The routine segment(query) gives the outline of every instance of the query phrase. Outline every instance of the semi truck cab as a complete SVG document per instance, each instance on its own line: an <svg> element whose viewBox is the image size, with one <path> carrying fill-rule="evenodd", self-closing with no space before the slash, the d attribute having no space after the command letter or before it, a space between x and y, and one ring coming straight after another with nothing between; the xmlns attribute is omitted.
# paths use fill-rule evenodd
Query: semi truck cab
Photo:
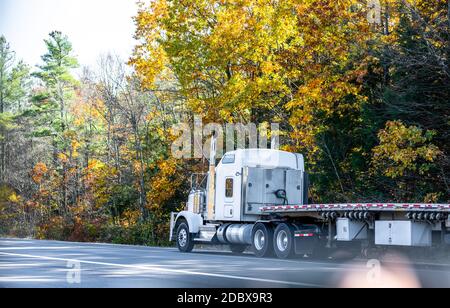
<svg viewBox="0 0 450 308"><path fill-rule="evenodd" d="M304 203L305 187L304 178L304 160L302 155L268 149L249 149L235 151L225 154L216 168L216 187L214 205L215 205L214 220L222 222L255 222L262 213L261 206L269 204L280 204L292 202L300 204Z"/></svg>
<svg viewBox="0 0 450 308"><path fill-rule="evenodd" d="M226 153L216 166L216 140L212 138L209 173L192 175L191 187L186 210L179 213L172 213L170 225L170 241L175 240L180 252L190 252L196 244L221 244L230 245L232 251L238 253L251 246L256 256L261 257L275 255L281 258L287 258L297 255L312 254L341 245L354 244L361 247L392 246L417 247L432 247L439 238L438 245L446 245L448 235L450 204L400 204L378 203L328 204L308 205L308 176L305 170L305 162L302 154L292 153L271 149L240 149Z"/></svg>

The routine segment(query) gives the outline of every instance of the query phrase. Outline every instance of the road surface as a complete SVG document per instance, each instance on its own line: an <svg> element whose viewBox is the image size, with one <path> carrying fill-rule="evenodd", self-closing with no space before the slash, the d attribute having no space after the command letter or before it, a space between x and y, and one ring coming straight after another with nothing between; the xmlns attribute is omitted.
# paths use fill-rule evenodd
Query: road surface
<svg viewBox="0 0 450 308"><path fill-rule="evenodd" d="M309 287L362 286L365 280L376 279L376 283L383 285L390 275L380 275L385 271L367 265L367 261L355 261L348 263L302 259L289 260L267 259L258 259L250 255L232 255L231 253L215 251L195 251L190 254L183 254L172 248L159 248L132 246L9 239L0 239L0 287L7 288L13 287L38 288L54 287L59 288L120 288L124 287L151 288L155 287L184 288L296 288ZM435 264L407 266L397 262L393 269L398 280L404 274L401 282L408 286L408 282L415 279L415 283L427 287L450 287L450 267Z"/></svg>

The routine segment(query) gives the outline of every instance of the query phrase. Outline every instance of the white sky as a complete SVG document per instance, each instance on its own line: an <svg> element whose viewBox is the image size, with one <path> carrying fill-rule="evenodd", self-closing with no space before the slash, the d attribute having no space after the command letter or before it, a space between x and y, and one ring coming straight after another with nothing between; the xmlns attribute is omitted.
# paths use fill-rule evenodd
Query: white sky
<svg viewBox="0 0 450 308"><path fill-rule="evenodd" d="M132 18L137 12L136 0L0 0L0 35L3 34L16 52L18 58L22 59L28 64L33 66L40 63L40 56L45 53L45 45L43 41L51 31L56 30L61 31L68 36L73 45L74 53L77 57L81 65L95 65L100 54L108 52L113 52L121 56L125 60L129 58L135 44L133 37L135 27Z"/></svg>

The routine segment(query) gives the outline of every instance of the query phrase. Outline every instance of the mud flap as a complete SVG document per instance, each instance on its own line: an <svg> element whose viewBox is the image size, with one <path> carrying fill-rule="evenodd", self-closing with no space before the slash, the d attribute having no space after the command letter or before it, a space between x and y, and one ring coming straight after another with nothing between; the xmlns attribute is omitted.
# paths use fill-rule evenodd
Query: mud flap
<svg viewBox="0 0 450 308"><path fill-rule="evenodd" d="M318 244L319 240L319 235L316 233L310 231L312 230L306 230L304 231L295 231L294 236L295 250L295 254L300 255L305 255L305 254L309 255L313 254L314 251Z"/></svg>

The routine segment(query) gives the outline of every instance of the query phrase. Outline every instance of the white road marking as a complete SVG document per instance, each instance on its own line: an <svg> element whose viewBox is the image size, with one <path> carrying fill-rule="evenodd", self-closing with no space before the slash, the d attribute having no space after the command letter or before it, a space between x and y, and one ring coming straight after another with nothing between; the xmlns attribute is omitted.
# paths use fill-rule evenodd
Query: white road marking
<svg viewBox="0 0 450 308"><path fill-rule="evenodd" d="M47 277L40 277L22 276L11 276L7 277L0 277L0 282L53 282L54 280Z"/></svg>
<svg viewBox="0 0 450 308"><path fill-rule="evenodd" d="M160 247L142 246L121 244L101 243L85 243L62 241L38 240L29 240L23 241L20 239L9 239L0 238L0 244L33 244L37 242L39 243L62 244L72 244L78 246L63 247L59 246L39 247L27 247L24 249L34 249L38 250L42 248L56 250L60 248L64 249L73 248L81 249L98 248L102 246L120 248L126 250L161 252L178 252L177 248L169 247ZM261 262L266 261L284 263L316 265L331 266L336 265L334 261L326 262L308 259L302 259L292 260L268 258L260 258L257 260ZM197 249L192 253L200 255L207 253L209 258L222 257L224 253L229 257L235 259L240 259L250 261L252 260L252 255L250 254L240 256L231 254L231 252L224 250L215 250ZM415 261L413 262L401 262L386 260L382 263L398 265L408 265L433 266L440 267L450 267L450 263L436 263ZM357 258L350 262L337 263L352 269L357 269L361 267L365 268L365 264L369 260ZM2 248L0 245L0 250L20 250L25 248L19 247L14 247Z"/></svg>
<svg viewBox="0 0 450 308"><path fill-rule="evenodd" d="M143 251L160 252L174 252L178 253L178 249L170 247L156 247L142 246L118 244L102 243L86 243L70 242L58 241L38 240L33 241L38 242L44 243L45 242L53 244L54 243L67 245L68 244L78 245L71 248L81 248L90 249L97 248L103 246L110 248L110 247L119 248L125 250ZM234 259L240 259L248 261L252 261L252 255L250 254L242 256L237 255L233 255L230 251L222 250L215 250L195 249L193 254L203 255L201 254L207 253L209 257L214 258L218 258L223 257L223 254L227 254L227 257L231 257ZM266 261L271 263L276 262L280 263L305 264L309 264L329 266L335 265L332 263L323 262L305 259L303 260L291 260L271 258L259 258L258 261L261 262L265 262ZM13 243L17 244L17 243L21 244L20 239L19 239ZM13 250L16 248L12 247L7 250ZM0 237L0 243L4 242ZM56 250L60 246L54 246ZM38 246L36 249L40 249ZM1 247L0 250L4 250Z"/></svg>
<svg viewBox="0 0 450 308"><path fill-rule="evenodd" d="M168 272L171 273L191 275L203 276L219 278L224 278L240 280L245 280L249 281L270 283L303 287L308 287L319 288L320 286L315 284L294 282L278 280L266 279L232 275L198 272L185 270L169 269L156 266L146 266L132 265L109 263L81 260L60 258L41 256L22 254L8 253L0 252L0 255L38 259L55 261L74 262L78 262L84 264L98 265L114 267L137 269L141 270L150 271Z"/></svg>
<svg viewBox="0 0 450 308"><path fill-rule="evenodd" d="M58 247L54 246L46 247L32 247L26 246L24 247L12 247L0 248L0 251L15 250L50 250L69 249L77 249L82 248L81 246L75 247L74 246L68 247L69 246L63 247Z"/></svg>

